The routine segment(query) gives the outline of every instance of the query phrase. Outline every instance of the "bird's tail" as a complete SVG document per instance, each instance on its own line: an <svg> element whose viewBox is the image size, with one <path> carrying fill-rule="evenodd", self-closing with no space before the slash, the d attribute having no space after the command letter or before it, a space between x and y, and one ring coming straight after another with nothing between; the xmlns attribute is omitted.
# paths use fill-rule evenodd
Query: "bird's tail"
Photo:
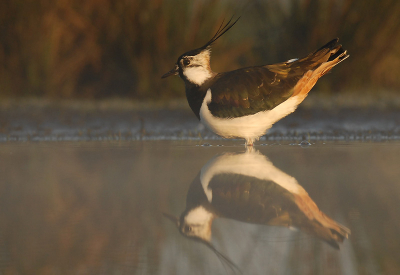
<svg viewBox="0 0 400 275"><path fill-rule="evenodd" d="M299 66L305 68L306 72L297 84L294 90L294 94L291 96L298 96L303 99L307 96L308 93L315 84L319 78L328 72L332 68L344 60L349 57L346 50L342 49L342 45L338 44L338 38L336 38L326 44L319 49L304 58L294 62L292 66Z"/></svg>
<svg viewBox="0 0 400 275"><path fill-rule="evenodd" d="M326 61L322 62L318 69L322 67L323 67L323 69L318 71L322 71L322 73L319 77L327 73L330 69L344 60L349 57L346 50L343 49L341 44L338 44L339 39L337 38L329 42L313 53L309 56L315 56L318 58L320 55L322 60L328 59Z"/></svg>

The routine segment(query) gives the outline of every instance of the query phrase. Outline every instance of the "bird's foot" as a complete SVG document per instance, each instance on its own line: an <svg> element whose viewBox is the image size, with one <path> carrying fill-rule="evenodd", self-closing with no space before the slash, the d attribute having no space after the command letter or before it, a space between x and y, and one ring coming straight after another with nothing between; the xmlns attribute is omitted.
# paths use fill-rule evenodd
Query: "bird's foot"
<svg viewBox="0 0 400 275"><path fill-rule="evenodd" d="M254 140L252 139L246 139L245 143L245 147L253 147Z"/></svg>

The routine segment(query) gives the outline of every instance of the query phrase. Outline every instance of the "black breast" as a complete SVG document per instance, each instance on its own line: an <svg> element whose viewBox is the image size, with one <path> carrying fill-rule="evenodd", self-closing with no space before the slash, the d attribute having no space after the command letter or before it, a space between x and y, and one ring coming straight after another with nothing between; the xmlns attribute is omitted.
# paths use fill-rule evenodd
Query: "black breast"
<svg viewBox="0 0 400 275"><path fill-rule="evenodd" d="M185 81L185 85L186 89L185 90L188 103L192 110L199 120L200 120L200 109L204 99L206 95L207 90L203 87L209 87L209 85L205 85L199 86L194 84L187 81Z"/></svg>

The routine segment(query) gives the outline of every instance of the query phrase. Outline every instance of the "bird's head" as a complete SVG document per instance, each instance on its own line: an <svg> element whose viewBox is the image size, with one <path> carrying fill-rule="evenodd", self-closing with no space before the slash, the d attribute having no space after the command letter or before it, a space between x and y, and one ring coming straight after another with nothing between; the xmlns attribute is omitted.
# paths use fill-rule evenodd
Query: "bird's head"
<svg viewBox="0 0 400 275"><path fill-rule="evenodd" d="M210 56L211 52L209 47L204 49L200 48L185 53L179 57L175 66L173 70L170 71L162 76L163 78L167 77L171 75L175 75L179 74L182 79L196 85L200 85L208 79L213 76L213 73L210 66Z"/></svg>
<svg viewBox="0 0 400 275"><path fill-rule="evenodd" d="M224 25L223 22L214 36L203 46L197 49L189 51L183 54L178 58L177 62L172 70L163 75L162 78L165 78L172 75L179 75L183 80L199 86L205 82L205 81L214 76L214 74L211 69L210 65L211 45L220 37L226 32L238 21L240 17L231 24L232 18Z"/></svg>

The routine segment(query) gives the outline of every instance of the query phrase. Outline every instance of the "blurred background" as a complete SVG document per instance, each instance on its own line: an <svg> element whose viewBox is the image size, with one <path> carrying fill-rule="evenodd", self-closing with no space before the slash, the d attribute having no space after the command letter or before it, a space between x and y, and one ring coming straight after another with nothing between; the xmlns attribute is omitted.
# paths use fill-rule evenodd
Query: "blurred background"
<svg viewBox="0 0 400 275"><path fill-rule="evenodd" d="M332 71L330 75L318 83L316 89L323 93L367 93L400 92L400 1L394 0L377 1L333 0L235 1L187 0L89 0L85 1L71 0L8 0L0 2L0 98L14 98L27 97L59 99L99 99L116 98L162 100L184 97L184 85L178 77L161 80L160 76L172 68L178 56L187 51L201 46L212 37L223 19L229 19L232 15L241 16L240 22L214 45L211 66L217 72L236 69L240 67L275 63L306 55L337 36L351 57Z"/></svg>

